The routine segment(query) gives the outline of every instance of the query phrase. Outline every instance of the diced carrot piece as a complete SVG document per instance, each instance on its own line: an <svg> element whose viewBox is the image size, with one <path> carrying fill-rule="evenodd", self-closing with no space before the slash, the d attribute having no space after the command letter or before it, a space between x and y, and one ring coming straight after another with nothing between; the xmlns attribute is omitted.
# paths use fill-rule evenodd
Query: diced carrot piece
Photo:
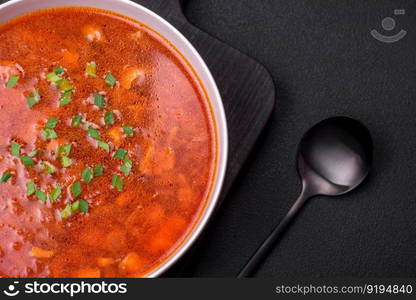
<svg viewBox="0 0 416 300"><path fill-rule="evenodd" d="M104 268L109 266L113 264L114 264L115 260L113 258L107 257L100 257L98 258L97 259L97 265L102 268Z"/></svg>
<svg viewBox="0 0 416 300"><path fill-rule="evenodd" d="M133 199L134 195L130 192L124 192L117 196L116 200L116 204L120 206L125 206Z"/></svg>
<svg viewBox="0 0 416 300"><path fill-rule="evenodd" d="M123 229L114 229L106 235L105 239L102 242L105 249L113 251L119 251L123 249L126 245L126 231Z"/></svg>
<svg viewBox="0 0 416 300"><path fill-rule="evenodd" d="M132 86L134 82L139 83L139 84L145 81L145 71L137 67L133 67L129 66L127 67L126 67L121 76L119 81L121 86L126 89L130 89Z"/></svg>
<svg viewBox="0 0 416 300"><path fill-rule="evenodd" d="M180 186L178 190L178 198L179 202L182 202L182 204L187 204L191 202L194 198L194 194L192 189L186 178L183 174L179 174L177 178L179 185Z"/></svg>
<svg viewBox="0 0 416 300"><path fill-rule="evenodd" d="M50 140L48 144L46 145L46 149L52 152L56 153L58 147L64 145L66 142L66 140L57 138L59 139L54 139Z"/></svg>
<svg viewBox="0 0 416 300"><path fill-rule="evenodd" d="M135 273L142 269L143 269L144 266L142 258L136 253L134 252L130 252L130 253L126 255L124 259L120 262L119 267L122 272L127 274L131 273Z"/></svg>
<svg viewBox="0 0 416 300"><path fill-rule="evenodd" d="M151 174L151 169L152 163L154 159L154 152L155 154L154 147L154 143L152 140L149 145L146 149L142 158L140 162L140 165L139 170L144 173L147 174Z"/></svg>
<svg viewBox="0 0 416 300"><path fill-rule="evenodd" d="M158 152L156 160L158 163L154 165L153 172L154 174L158 175L170 170L174 167L175 163L175 154L174 150L170 147L167 147Z"/></svg>
<svg viewBox="0 0 416 300"><path fill-rule="evenodd" d="M76 277L79 278L100 278L101 274L100 270L97 268L85 268L80 270L76 273Z"/></svg>
<svg viewBox="0 0 416 300"><path fill-rule="evenodd" d="M53 256L54 255L54 251L50 250L46 250L38 247L32 247L31 251L31 255L37 258L49 258Z"/></svg>
<svg viewBox="0 0 416 300"><path fill-rule="evenodd" d="M71 68L75 68L78 67L78 62L80 55L77 53L71 52L65 49L63 52L62 62L63 66Z"/></svg>
<svg viewBox="0 0 416 300"><path fill-rule="evenodd" d="M113 142L116 146L119 146L121 144L122 134L123 134L122 129L120 126L115 126L108 130L108 133Z"/></svg>

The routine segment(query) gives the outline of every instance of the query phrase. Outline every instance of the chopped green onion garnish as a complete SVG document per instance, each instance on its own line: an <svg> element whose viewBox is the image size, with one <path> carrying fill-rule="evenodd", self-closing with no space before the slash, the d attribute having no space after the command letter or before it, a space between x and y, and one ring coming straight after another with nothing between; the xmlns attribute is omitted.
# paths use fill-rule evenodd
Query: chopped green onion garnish
<svg viewBox="0 0 416 300"><path fill-rule="evenodd" d="M94 105L96 105L98 107L102 109L105 108L105 104L106 105L104 97L100 94L99 93L95 93L94 96Z"/></svg>
<svg viewBox="0 0 416 300"><path fill-rule="evenodd" d="M39 189L36 189L35 194L38 199L42 202L46 202L47 198L47 195Z"/></svg>
<svg viewBox="0 0 416 300"><path fill-rule="evenodd" d="M40 154L42 151L38 149L36 149L31 152L29 154L30 157L34 157Z"/></svg>
<svg viewBox="0 0 416 300"><path fill-rule="evenodd" d="M11 154L16 157L20 157L20 153L21 145L15 142L11 142Z"/></svg>
<svg viewBox="0 0 416 300"><path fill-rule="evenodd" d="M82 173L82 177L85 183L89 184L93 178L94 177L93 172L90 168L86 168Z"/></svg>
<svg viewBox="0 0 416 300"><path fill-rule="evenodd" d="M66 168L72 165L72 159L68 158L67 156L63 156L61 159L61 163L64 168Z"/></svg>
<svg viewBox="0 0 416 300"><path fill-rule="evenodd" d="M47 79L52 82L56 83L62 80L63 79L54 72L50 72L52 73L48 73L46 76Z"/></svg>
<svg viewBox="0 0 416 300"><path fill-rule="evenodd" d="M54 129L59 121L59 119L57 118L50 118L49 120L48 118L47 124L46 122L45 128L50 129Z"/></svg>
<svg viewBox="0 0 416 300"><path fill-rule="evenodd" d="M54 129L50 129L46 128L41 131L42 134L45 139L54 139L58 137L57 134Z"/></svg>
<svg viewBox="0 0 416 300"><path fill-rule="evenodd" d="M27 196L30 196L34 194L35 192L35 184L33 180L29 181L26 185L27 189Z"/></svg>
<svg viewBox="0 0 416 300"><path fill-rule="evenodd" d="M106 143L102 141L97 141L98 146L108 152L110 151L110 147L109 144Z"/></svg>
<svg viewBox="0 0 416 300"><path fill-rule="evenodd" d="M78 201L73 202L71 206L71 211L73 212L77 212L79 209L80 200L76 200Z"/></svg>
<svg viewBox="0 0 416 300"><path fill-rule="evenodd" d="M50 194L50 198L52 202L55 202L60 196L62 192L61 186L59 184L55 186L52 190Z"/></svg>
<svg viewBox="0 0 416 300"><path fill-rule="evenodd" d="M15 86L20 78L19 76L11 76L7 82L6 85L7 88L11 88Z"/></svg>
<svg viewBox="0 0 416 300"><path fill-rule="evenodd" d="M70 153L72 148L72 144L66 144L59 146L57 150L56 157L62 156L63 157L68 157Z"/></svg>
<svg viewBox="0 0 416 300"><path fill-rule="evenodd" d="M134 134L134 130L132 126L123 126L123 131L126 136L133 136Z"/></svg>
<svg viewBox="0 0 416 300"><path fill-rule="evenodd" d="M72 128L76 128L80 126L82 120L82 116L78 114L76 115L74 115L72 119L71 126Z"/></svg>
<svg viewBox="0 0 416 300"><path fill-rule="evenodd" d="M75 201L71 206L71 212L77 212L79 211L87 213L88 212L89 204L88 202L82 199Z"/></svg>
<svg viewBox="0 0 416 300"><path fill-rule="evenodd" d="M35 164L32 158L28 156L22 156L20 157L24 165L28 167L33 167Z"/></svg>
<svg viewBox="0 0 416 300"><path fill-rule="evenodd" d="M82 189L80 181L78 181L74 183L71 187L71 191L74 198L76 198L80 196L82 192Z"/></svg>
<svg viewBox="0 0 416 300"><path fill-rule="evenodd" d="M132 168L132 162L129 158L129 157L126 156L124 159L124 161L120 169L127 177L130 173Z"/></svg>
<svg viewBox="0 0 416 300"><path fill-rule="evenodd" d="M88 135L93 138L97 140L100 139L100 132L97 130L91 127L89 127L87 131L88 131Z"/></svg>
<svg viewBox="0 0 416 300"><path fill-rule="evenodd" d="M96 72L96 63L94 62L90 62L86 64L86 70L85 72L87 76L96 77L97 77Z"/></svg>
<svg viewBox="0 0 416 300"><path fill-rule="evenodd" d="M73 88L73 87L70 81L66 79L61 79L61 80L57 82L57 86L59 90L66 92L72 90Z"/></svg>
<svg viewBox="0 0 416 300"><path fill-rule="evenodd" d="M102 165L98 165L93 168L93 173L94 177L98 177L103 175L103 167Z"/></svg>
<svg viewBox="0 0 416 300"><path fill-rule="evenodd" d="M72 101L72 90L68 90L61 94L59 105L61 107L62 107L68 104Z"/></svg>
<svg viewBox="0 0 416 300"><path fill-rule="evenodd" d="M116 188L119 192L123 191L124 184L124 180L119 176L120 175L114 174L112 178L112 186Z"/></svg>
<svg viewBox="0 0 416 300"><path fill-rule="evenodd" d="M54 166L48 162L44 161L40 163L42 164L41 165L43 169L46 174L52 174L56 172L56 170Z"/></svg>
<svg viewBox="0 0 416 300"><path fill-rule="evenodd" d="M59 66L60 67L56 67L54 70L54 73L59 75L65 72L64 68Z"/></svg>
<svg viewBox="0 0 416 300"><path fill-rule="evenodd" d="M12 174L8 173L3 173L3 174L0 179L0 183L6 183L12 176Z"/></svg>
<svg viewBox="0 0 416 300"><path fill-rule="evenodd" d="M39 91L36 89L31 96L26 99L28 104L29 108L31 108L39 102L41 98Z"/></svg>
<svg viewBox="0 0 416 300"><path fill-rule="evenodd" d="M110 73L108 73L105 78L105 80L106 84L112 87L114 87L116 83L116 78Z"/></svg>
<svg viewBox="0 0 416 300"><path fill-rule="evenodd" d="M72 212L71 204L67 204L65 208L64 209L60 211L60 215L63 219L67 218L71 216Z"/></svg>
<svg viewBox="0 0 416 300"><path fill-rule="evenodd" d="M114 124L114 115L113 111L109 111L104 115L104 119L105 125L110 125Z"/></svg>
<svg viewBox="0 0 416 300"><path fill-rule="evenodd" d="M82 212L87 213L89 209L89 203L87 201L80 199L79 202L79 210Z"/></svg>
<svg viewBox="0 0 416 300"><path fill-rule="evenodd" d="M127 150L123 149L118 149L115 154L114 157L114 158L123 160L126 155L128 152Z"/></svg>

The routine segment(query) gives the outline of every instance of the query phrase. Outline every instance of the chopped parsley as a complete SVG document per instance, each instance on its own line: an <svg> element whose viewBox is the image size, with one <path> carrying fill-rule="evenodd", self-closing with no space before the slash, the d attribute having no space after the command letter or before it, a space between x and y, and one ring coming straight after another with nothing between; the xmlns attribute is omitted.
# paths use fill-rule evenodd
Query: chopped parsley
<svg viewBox="0 0 416 300"><path fill-rule="evenodd" d="M109 144L102 141L97 141L98 148L99 147L103 149L108 152L110 151L110 147Z"/></svg>
<svg viewBox="0 0 416 300"><path fill-rule="evenodd" d="M10 88L15 87L20 78L19 76L11 76L7 82L6 85L7 88Z"/></svg>
<svg viewBox="0 0 416 300"><path fill-rule="evenodd" d="M26 195L27 193L27 196L30 196L34 194L35 192L35 184L33 180L29 181L26 185L27 189Z"/></svg>
<svg viewBox="0 0 416 300"><path fill-rule="evenodd" d="M124 161L121 167L120 168L120 169L127 177L130 173L132 168L132 162L127 155L124 159Z"/></svg>
<svg viewBox="0 0 416 300"><path fill-rule="evenodd" d="M57 157L62 156L60 157L65 157L69 156L70 153L72 148L72 144L65 144L60 146L59 145L56 155Z"/></svg>
<svg viewBox="0 0 416 300"><path fill-rule="evenodd" d="M40 163L42 164L41 165L43 169L46 174L52 174L56 172L56 170L54 166L51 163L44 161Z"/></svg>
<svg viewBox="0 0 416 300"><path fill-rule="evenodd" d="M50 129L54 129L59 121L59 119L57 118L50 118L49 120L48 118L47 124L46 122L45 128Z"/></svg>
<svg viewBox="0 0 416 300"><path fill-rule="evenodd" d="M3 173L3 174L0 179L0 183L6 183L12 176L12 174L10 173Z"/></svg>
<svg viewBox="0 0 416 300"><path fill-rule="evenodd" d="M72 209L71 204L67 204L65 208L64 209L60 211L60 214L61 218L65 219L66 218L70 217L72 213Z"/></svg>
<svg viewBox="0 0 416 300"><path fill-rule="evenodd" d="M77 198L81 195L82 191L82 189L80 181L78 181L74 183L71 187L72 196L75 198Z"/></svg>
<svg viewBox="0 0 416 300"><path fill-rule="evenodd" d="M16 157L20 157L20 155L21 145L17 143L12 141L11 144L11 155Z"/></svg>
<svg viewBox="0 0 416 300"><path fill-rule="evenodd" d="M104 118L105 125L110 126L108 125L113 125L115 121L114 115L113 111L109 111L105 113Z"/></svg>
<svg viewBox="0 0 416 300"><path fill-rule="evenodd" d="M97 93L95 93L94 96L94 105L100 108L100 109L104 109L106 105L105 99L104 98L101 94Z"/></svg>
<svg viewBox="0 0 416 300"><path fill-rule="evenodd" d="M55 186L52 190L50 194L50 198L52 202L56 202L57 200L60 196L62 192L61 186L59 184Z"/></svg>
<svg viewBox="0 0 416 300"><path fill-rule="evenodd" d="M72 90L67 90L61 94L60 99L59 106L62 107L69 104L72 100Z"/></svg>
<svg viewBox="0 0 416 300"><path fill-rule="evenodd" d="M71 126L72 128L76 128L79 127L82 121L82 116L78 114L72 117Z"/></svg>
<svg viewBox="0 0 416 300"><path fill-rule="evenodd" d="M22 156L20 157L23 163L26 167L33 167L35 164L32 158L28 156Z"/></svg>
<svg viewBox="0 0 416 300"><path fill-rule="evenodd" d="M58 137L58 136L55 130L54 129L50 129L46 128L42 130L41 131L42 134L45 139L54 139Z"/></svg>
<svg viewBox="0 0 416 300"><path fill-rule="evenodd" d="M134 134L134 130L132 126L123 126L123 131L126 136L133 136Z"/></svg>
<svg viewBox="0 0 416 300"><path fill-rule="evenodd" d="M127 150L123 149L118 149L115 154L114 157L114 158L118 159L123 160L124 158L128 152Z"/></svg>
<svg viewBox="0 0 416 300"><path fill-rule="evenodd" d="M92 180L94 176L93 171L89 168L85 168L83 172L82 173L82 177L85 183L89 184Z"/></svg>
<svg viewBox="0 0 416 300"><path fill-rule="evenodd" d="M62 156L61 159L61 163L64 168L67 168L72 165L73 161L72 163L72 159L70 159L70 158L66 156Z"/></svg>
<svg viewBox="0 0 416 300"><path fill-rule="evenodd" d="M103 167L102 165L98 165L93 168L93 173L94 177L98 177L103 175Z"/></svg>
<svg viewBox="0 0 416 300"><path fill-rule="evenodd" d="M39 189L36 189L35 192L36 197L42 202L46 202L47 198L47 197L46 193L45 193Z"/></svg>
<svg viewBox="0 0 416 300"><path fill-rule="evenodd" d="M117 81L115 77L110 73L108 73L105 77L105 81L108 86L113 87L115 86Z"/></svg>
<svg viewBox="0 0 416 300"><path fill-rule="evenodd" d="M89 136L94 139L99 140L100 138L100 132L97 130L91 127L89 127L87 131L88 132L88 136Z"/></svg>
<svg viewBox="0 0 416 300"><path fill-rule="evenodd" d="M39 90L36 89L32 94L32 95L27 98L27 103L29 107L29 108L33 108L34 105L38 104L41 99L41 94L40 96Z"/></svg>
<svg viewBox="0 0 416 300"><path fill-rule="evenodd" d="M123 190L124 185L124 181L119 175L115 174L114 174L112 178L112 186L116 188L119 192L122 192Z"/></svg>

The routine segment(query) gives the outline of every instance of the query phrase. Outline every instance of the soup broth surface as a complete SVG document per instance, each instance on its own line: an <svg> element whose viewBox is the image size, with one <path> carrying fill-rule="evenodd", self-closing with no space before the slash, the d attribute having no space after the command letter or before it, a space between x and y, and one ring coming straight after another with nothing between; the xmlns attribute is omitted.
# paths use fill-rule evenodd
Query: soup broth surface
<svg viewBox="0 0 416 300"><path fill-rule="evenodd" d="M189 64L173 46L153 30L128 18L104 11L87 8L61 8L41 11L20 17L0 27L0 277L142 277L165 261L185 239L197 221L210 193L216 158L216 143L215 130L208 100L202 86Z"/></svg>

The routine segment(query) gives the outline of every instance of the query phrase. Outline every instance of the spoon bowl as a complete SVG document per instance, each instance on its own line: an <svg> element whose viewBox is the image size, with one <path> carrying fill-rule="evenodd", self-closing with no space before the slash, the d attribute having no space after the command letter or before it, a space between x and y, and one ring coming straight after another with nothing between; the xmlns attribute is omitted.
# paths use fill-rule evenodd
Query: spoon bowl
<svg viewBox="0 0 416 300"><path fill-rule="evenodd" d="M363 182L369 173L372 163L373 143L368 129L360 122L347 117L334 117L325 120L312 127L303 137L299 145L297 158L298 164L298 172L302 180L302 192L285 217L276 227L251 258L237 276L238 278L250 276L256 270L300 209L307 200L317 195L334 196L344 194L354 189Z"/></svg>
<svg viewBox="0 0 416 300"><path fill-rule="evenodd" d="M371 136L367 128L360 122L347 117L334 117L325 120L315 125L305 134L300 143L298 153L298 171L303 182L304 188L309 189L308 193L314 195L321 195L332 196L344 194L359 186L367 176L370 170L372 162L372 152L373 146Z"/></svg>

